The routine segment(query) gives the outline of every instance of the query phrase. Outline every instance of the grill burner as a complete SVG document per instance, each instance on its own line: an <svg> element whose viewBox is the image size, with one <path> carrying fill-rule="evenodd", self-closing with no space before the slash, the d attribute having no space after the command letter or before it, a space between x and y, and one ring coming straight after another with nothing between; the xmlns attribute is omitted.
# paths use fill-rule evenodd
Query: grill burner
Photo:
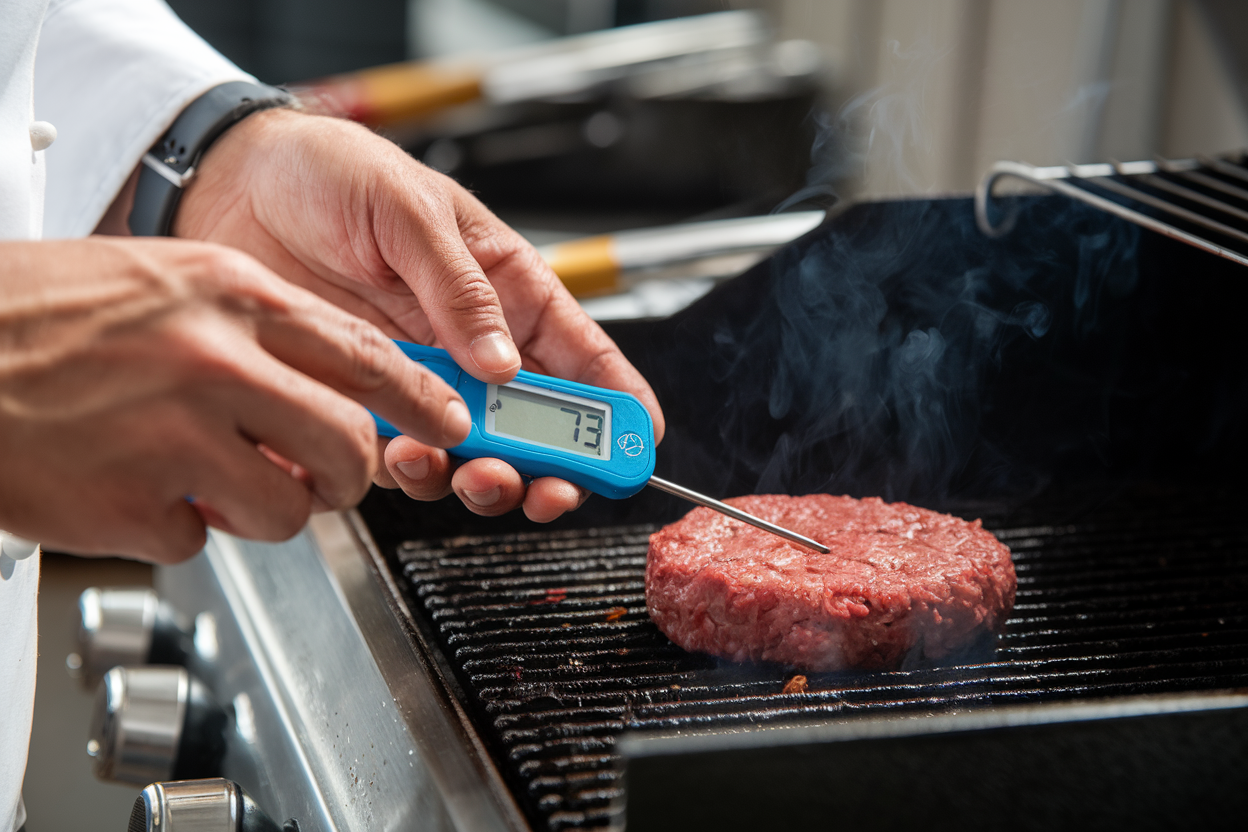
<svg viewBox="0 0 1248 832"><path fill-rule="evenodd" d="M807 693L782 693L793 672L779 666L733 664L682 651L663 637L645 613L644 572L649 526L462 537L401 543L387 553L412 611L418 635L447 661L457 694L474 719L535 829L601 828L618 824L622 789L616 741L626 731L781 726L869 713L950 710L1026 702L1229 688L1248 685L1248 531L1242 521L1244 501L1233 494L1126 498L1091 510L1073 502L985 517L985 524L1012 549L1019 580L1016 607L998 644L981 644L949 663L886 673L812 674Z"/></svg>

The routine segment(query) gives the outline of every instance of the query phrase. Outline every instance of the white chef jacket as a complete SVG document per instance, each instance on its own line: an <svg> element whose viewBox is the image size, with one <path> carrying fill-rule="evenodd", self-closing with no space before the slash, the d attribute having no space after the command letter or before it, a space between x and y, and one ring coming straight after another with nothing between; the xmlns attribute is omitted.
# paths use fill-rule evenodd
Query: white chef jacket
<svg viewBox="0 0 1248 832"><path fill-rule="evenodd" d="M0 240L85 236L93 230L141 158L185 106L208 89L229 81L252 80L186 28L161 0L0 0ZM37 590L39 555L1 533L0 544L16 557L0 554L0 832L19 828L26 818L20 798L31 724L35 678ZM52 147L36 152L32 146L31 123L36 120L52 123L58 134Z"/></svg>

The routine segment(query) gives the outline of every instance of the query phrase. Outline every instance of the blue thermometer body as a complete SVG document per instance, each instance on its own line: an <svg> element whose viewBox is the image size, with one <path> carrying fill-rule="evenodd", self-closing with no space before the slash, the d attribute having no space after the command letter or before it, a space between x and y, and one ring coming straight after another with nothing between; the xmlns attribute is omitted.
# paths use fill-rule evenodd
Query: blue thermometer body
<svg viewBox="0 0 1248 832"><path fill-rule="evenodd" d="M472 426L467 439L447 452L462 458L498 458L529 477L555 476L612 499L633 496L649 483L655 466L653 422L649 413L635 397L626 393L577 383L521 370L513 381L501 385L484 383L461 369L445 350L399 341L395 341L404 353L441 377L459 393L470 411ZM394 426L374 414L379 435L393 437L401 434Z"/></svg>

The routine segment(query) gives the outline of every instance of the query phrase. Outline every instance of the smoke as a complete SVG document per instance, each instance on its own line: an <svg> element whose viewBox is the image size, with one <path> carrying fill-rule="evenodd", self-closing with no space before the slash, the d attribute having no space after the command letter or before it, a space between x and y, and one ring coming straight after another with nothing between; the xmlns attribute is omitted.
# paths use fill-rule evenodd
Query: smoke
<svg viewBox="0 0 1248 832"><path fill-rule="evenodd" d="M884 45L892 61L892 72L899 79L851 97L834 115L816 108L809 116L815 129L805 186L777 206L772 213L782 212L797 204L812 201L835 203L844 192L867 180L895 192L912 193L927 190L912 170L909 159L932 152L932 143L925 110L930 80L938 62L948 57L948 52L937 51L926 37L905 49L895 39Z"/></svg>
<svg viewBox="0 0 1248 832"><path fill-rule="evenodd" d="M814 122L815 134L811 151L811 166L807 172L805 186L778 204L771 213L775 214L782 213L799 204L813 202L832 205L839 199L835 184L848 176L852 166L845 163L845 149L840 139L848 134L839 123L840 115L835 118L822 110L813 110L808 117Z"/></svg>
<svg viewBox="0 0 1248 832"><path fill-rule="evenodd" d="M1094 81L1079 86L1058 115L1075 124L1083 124L1081 134L1077 136L1071 148L1072 158L1084 162L1097 162L1096 154L1103 127L1104 115L1114 84L1110 81Z"/></svg>
<svg viewBox="0 0 1248 832"><path fill-rule="evenodd" d="M1241 374L1215 373L1227 351L1216 343L1215 328L1199 323L1211 315L1201 300L1242 284L1206 278L1220 267L1202 261L1197 276L1187 248L1143 234L1138 227L1061 196L1019 197L1017 228L1003 239L987 239L977 229L970 198L908 199L859 203L834 214L825 226L699 302L664 327L663 361L646 367L669 414L669 433L660 460L669 476L712 494L836 492L955 507L970 501L1012 502L1027 499L1060 481L1129 481L1140 471L1191 471L1216 463L1220 448L1241 449L1248 383ZM845 180L870 173L872 166L893 165L895 179L912 182L906 162L925 150L922 83L876 89L847 102L836 115L812 116L819 127L806 187L780 207L838 192ZM931 55L907 52L918 76ZM1220 321L1234 312L1213 300ZM1086 105L1103 91L1088 87Z"/></svg>
<svg viewBox="0 0 1248 832"><path fill-rule="evenodd" d="M700 311L720 318L710 334L714 380L725 399L715 419L718 447L733 449L732 470L717 487L750 482L757 492L797 493L831 491L937 503L963 494L1034 493L1053 476L1044 450L1021 449L1014 427L992 391L1018 380L1007 358L1023 344L1027 362L1040 366L1094 338L1104 307L1136 289L1138 229L1061 199L1031 200L1012 241L989 241L974 225L970 200L908 200L852 206L809 243L783 250L771 259L764 297L736 315ZM908 49L890 42L894 82L855 96L834 115L813 113L816 129L806 186L776 208L835 196L850 181L890 182L904 193L923 191L908 163L931 151L924 106L935 64L946 57L923 41ZM1063 407L1097 409L1115 370L1102 367L1083 378L1077 369L1074 398L1037 391L1014 393L1008 406L1034 410L1020 424L1038 416L1068 423L1067 433L1053 434L1053 455L1083 443L1090 428L1069 418Z"/></svg>
<svg viewBox="0 0 1248 832"><path fill-rule="evenodd" d="M1096 332L1102 307L1130 293L1136 285L1137 228L1061 200L1033 198L1021 217L1037 234L1004 243L984 239L975 226L969 200L914 200L858 205L805 245L785 250L770 261L766 295L743 315L721 315L711 335L714 377L725 398L717 418L719 446L736 450L736 476L754 480L756 492L832 491L937 502L961 493L1032 492L1049 480L1042 452L1029 456L1010 444L1013 426L997 409L1005 400L993 390L1018 382L1016 374L1079 350ZM1075 382L1066 401L1045 381L1011 399L1024 421L1062 421L1065 406L1087 409L1089 399L1110 394L1112 369L1097 368ZM1069 436L1050 430L1054 455L1084 439L1082 422ZM1023 364L1005 365L1022 343Z"/></svg>

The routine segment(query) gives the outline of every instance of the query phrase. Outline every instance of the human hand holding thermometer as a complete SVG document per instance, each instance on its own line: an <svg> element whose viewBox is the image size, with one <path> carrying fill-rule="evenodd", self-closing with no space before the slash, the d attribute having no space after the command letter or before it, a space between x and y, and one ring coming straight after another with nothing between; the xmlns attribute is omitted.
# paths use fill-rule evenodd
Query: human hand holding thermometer
<svg viewBox="0 0 1248 832"><path fill-rule="evenodd" d="M653 422L647 409L632 395L524 371L507 384L489 384L464 373L445 350L396 341L404 353L441 377L462 396L471 416L472 426L467 439L447 452L464 459L497 458L529 477L558 477L614 500L632 496L648 485L720 512L822 553L829 551L821 544L706 496L653 476L655 462ZM396 438L401 433L384 419L374 415L379 435Z"/></svg>

